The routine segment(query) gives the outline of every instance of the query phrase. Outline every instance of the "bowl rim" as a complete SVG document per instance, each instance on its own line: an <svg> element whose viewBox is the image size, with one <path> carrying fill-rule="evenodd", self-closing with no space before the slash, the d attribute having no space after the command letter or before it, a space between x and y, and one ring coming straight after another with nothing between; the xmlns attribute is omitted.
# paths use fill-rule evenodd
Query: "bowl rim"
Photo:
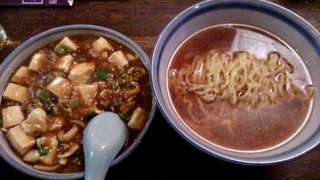
<svg viewBox="0 0 320 180"><path fill-rule="evenodd" d="M33 36L21 44L9 54L1 64L0 67L0 74L2 74L6 67L11 64L11 60L13 59L22 52L23 52L26 47L36 42L40 41L48 36L62 33L66 31L71 31L69 35L79 33L79 31L87 31L99 33L110 36L110 38L123 44L137 54L146 68L149 72L149 78L151 82L150 60L149 58L142 48L132 40L130 38L119 32L105 27L95 25L87 24L74 24L72 25L66 25L53 28L42 32ZM29 175L34 177L46 179L76 179L84 177L84 172L68 173L53 173L41 171L36 170L29 166L23 162L17 162L7 153L2 145L0 145L0 154L3 159L9 164L17 170L21 172ZM138 146L141 142L149 128L154 118L153 119L156 109L156 100L154 95L153 95L150 113L149 118L143 129L135 140L131 145L126 151L115 158L111 165L112 166L116 165L122 161L132 153ZM1 132L1 136L5 135ZM23 164L22 168L19 164ZM1 98L3 93L1 92ZM34 53L31 52L27 54Z"/></svg>
<svg viewBox="0 0 320 180"><path fill-rule="evenodd" d="M249 161L227 157L213 151L212 152L198 144L194 139L190 138L187 132L181 128L179 126L171 117L165 101L162 95L162 92L159 87L160 82L158 77L159 65L163 51L170 38L179 27L182 24L193 18L194 15L201 14L206 11L209 11L213 9L217 9L228 6L229 7L245 8L248 10L250 6L254 12L255 10L267 12L273 16L281 18L284 21L288 21L291 27L296 29L305 36L314 47L320 47L320 34L317 29L310 24L310 23L294 12L282 6L266 0L258 0L254 1L250 0L226 0L222 1L212 0L206 0L195 4L187 8L181 12L170 21L160 34L152 52L151 61L152 88L157 100L159 110L170 126L185 140L193 146L207 154L222 160L233 163L244 165L248 165L261 166L278 164L287 162L298 158L310 151L319 145L320 140L305 150L289 158L275 160L266 160L257 162ZM317 52L320 56L320 48L318 48Z"/></svg>

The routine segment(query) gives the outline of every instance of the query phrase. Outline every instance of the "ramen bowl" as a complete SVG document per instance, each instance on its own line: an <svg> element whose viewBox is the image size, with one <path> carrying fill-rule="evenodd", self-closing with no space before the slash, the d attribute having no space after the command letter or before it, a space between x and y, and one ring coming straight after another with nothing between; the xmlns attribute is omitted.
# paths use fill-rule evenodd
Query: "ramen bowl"
<svg viewBox="0 0 320 180"><path fill-rule="evenodd" d="M77 44L81 42L81 37L102 37L108 40L115 49L119 47L124 48L122 53L127 53L131 52L130 60L139 64L139 72L145 67L145 74L147 77L150 67L149 63L149 58L141 48L126 36L120 33L107 28L91 25L69 25L48 30L37 35L31 38L22 44L11 53L4 61L1 65L0 71L1 77L1 84L0 88L1 96L5 96L4 92L8 84L8 81L12 82L12 75L16 69L22 65L27 66L31 69L24 61L40 49L44 47L51 48L47 44L60 42L64 37L76 38L80 38L76 40ZM0 151L1 157L13 167L22 172L31 176L43 179L78 179L84 177L84 171L80 171L70 173L66 172L60 173L51 171L47 172L34 168L34 166L23 161L11 147L7 140L9 136L4 134L7 132L2 131L0 135ZM150 125L156 106L155 101L151 93L151 86L147 99L150 99L148 107L151 109L144 111L147 113L145 117L146 122L139 127L140 131L132 140L132 144L120 152L113 161L112 166L120 162L130 155L133 150L138 146ZM100 74L94 74L95 78L99 78L106 79L106 71L100 69ZM79 96L83 101L78 102L69 104L71 108L79 108L79 103L86 102ZM76 54L80 52L73 52L74 60L76 62L73 67L82 63L84 59L80 60L81 62L76 61L75 53ZM54 94L57 95L62 92L63 88L54 88L51 90L57 89ZM64 49L57 50L61 53L65 53L64 50L68 51L65 46L60 46ZM29 136L25 135L30 131L20 132L20 135L24 133L23 137L28 139ZM10 137L20 138L12 133L11 132ZM82 126L78 120L77 129ZM82 145L80 141L77 149L80 149ZM40 145L42 153L45 145ZM82 113L85 109L84 109L77 112L76 114ZM47 129L48 131L55 130L49 128L49 125ZM82 78L78 78L73 79L77 81ZM17 125L12 128L18 127L23 125ZM31 139L30 144L35 142ZM88 114L93 114L91 110ZM45 152L49 154L51 150ZM116 77L115 72L112 76ZM47 78L51 78L51 75L46 77ZM57 76L55 79L62 78ZM89 90L86 95L90 94ZM71 76L67 77L71 80ZM87 84L89 80L84 83ZM3 102L6 101L1 98ZM46 87L50 90L49 86ZM130 54L124 54L127 56ZM113 68L117 68L114 65ZM39 95L38 93L35 98ZM63 76L63 78L68 78ZM36 143L41 143L40 141ZM69 143L72 147L73 145Z"/></svg>
<svg viewBox="0 0 320 180"><path fill-rule="evenodd" d="M158 105L161 112L173 129L188 142L200 150L212 156L234 163L249 165L268 165L286 162L298 158L316 147L320 140L320 123L318 109L320 105L319 95L320 81L318 77L320 73L320 36L318 31L307 22L296 14L283 7L267 1L231 0L224 1L203 1L188 8L175 17L162 32L155 46L152 56L151 70L153 91L158 101ZM278 138L287 132L286 130L294 124L288 121L280 125L279 122L285 119L294 119L291 113L297 112L300 108L293 110L289 108L276 108L278 112L270 111L266 105L264 110L258 109L258 114L253 106L248 111L250 115L235 114L229 115L241 107L238 103L246 92L249 98L254 95L243 89L242 93L236 94L234 98L222 97L225 92L220 88L228 85L223 78L227 77L226 72L220 69L208 70L209 65L204 62L184 65L190 61L190 57L202 57L203 49L211 50L209 48L218 48L206 57L216 57L215 53L227 52L224 57L236 56L234 52L246 52L253 55L257 59L268 59L271 52L283 57L293 64L294 72L305 71L304 75L294 79L306 82L303 86L312 85L316 90L312 97L310 95L309 103L295 128L280 140ZM202 74L204 68L212 74L219 72L215 78L225 82L215 86L217 93L206 84L210 76ZM232 105L223 112L223 108L228 100ZM172 81L176 77L180 77L180 81ZM262 101L261 93L256 98ZM209 105L212 101L217 104L213 106ZM288 102L288 106L294 106L292 102ZM234 83L234 88L240 83L240 79L238 84ZM276 115L278 120L272 121ZM254 72L248 69L247 73ZM214 95L217 100L212 100Z"/></svg>

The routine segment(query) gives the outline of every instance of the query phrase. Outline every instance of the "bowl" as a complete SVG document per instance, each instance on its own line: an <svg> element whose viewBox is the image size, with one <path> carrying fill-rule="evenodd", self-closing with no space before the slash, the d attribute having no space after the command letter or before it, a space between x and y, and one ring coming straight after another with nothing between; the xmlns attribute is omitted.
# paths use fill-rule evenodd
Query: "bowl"
<svg viewBox="0 0 320 180"><path fill-rule="evenodd" d="M283 163L297 158L305 154L317 146L320 141L320 123L319 114L320 98L319 94L320 82L319 78L317 78L320 74L320 33L305 20L296 14L281 6L267 1L236 0L214 1L200 2L186 9L176 16L165 28L161 33L157 41L153 51L151 64L152 86L153 90L158 102L158 107L167 121L177 133L193 146L210 155L229 162L246 165L269 165ZM233 26L247 27L260 31L264 35L270 35L277 38L280 43L285 44L301 63L297 68L302 67L308 71L306 77L311 84L318 90L315 93L305 117L304 121L298 129L288 138L277 145L267 148L251 150L226 147L220 144L209 141L200 134L201 130L196 131L183 121L181 116L175 107L169 91L168 76L169 67L171 64L171 60L183 43L196 33L213 26L218 27L222 25L226 27ZM260 48L253 50L263 53L267 44L263 42L257 42ZM247 36L245 34L239 39L247 40L254 39L261 35ZM291 126L291 124L287 124L282 130ZM187 104L180 103L184 108ZM185 64L181 60L179 64ZM284 113L288 111L281 111Z"/></svg>
<svg viewBox="0 0 320 180"><path fill-rule="evenodd" d="M150 60L143 50L134 42L124 35L113 30L103 27L92 25L81 24L77 25L71 25L54 28L36 35L23 43L18 47L2 62L0 70L0 76L1 83L0 87L1 97L3 95L5 88L14 70L29 56L40 48L52 42L60 40L65 36L80 35L93 35L100 36L111 39L122 44L132 50L141 60L148 71L150 70ZM31 176L43 179L78 179L84 177L84 172L70 173L54 173L41 171L33 169L31 166L21 160L11 148L4 136L4 132L0 132L0 151L1 157L13 167L22 172ZM148 129L153 117L156 106L153 96L150 109L149 118L140 133L132 143L132 145L118 155L111 164L114 165L120 162L130 155L139 144Z"/></svg>

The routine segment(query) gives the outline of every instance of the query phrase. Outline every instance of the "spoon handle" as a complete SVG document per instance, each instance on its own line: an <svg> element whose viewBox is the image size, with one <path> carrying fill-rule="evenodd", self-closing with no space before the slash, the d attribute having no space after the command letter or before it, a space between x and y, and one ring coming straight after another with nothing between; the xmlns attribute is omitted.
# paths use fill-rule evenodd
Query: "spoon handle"
<svg viewBox="0 0 320 180"><path fill-rule="evenodd" d="M118 115L114 113L108 112L107 114L105 113L100 114L93 118L85 129L84 132L84 137L83 141L85 157L85 180L103 180L111 164L116 156L123 146L126 140L127 132L126 126L122 120L120 119Z"/></svg>

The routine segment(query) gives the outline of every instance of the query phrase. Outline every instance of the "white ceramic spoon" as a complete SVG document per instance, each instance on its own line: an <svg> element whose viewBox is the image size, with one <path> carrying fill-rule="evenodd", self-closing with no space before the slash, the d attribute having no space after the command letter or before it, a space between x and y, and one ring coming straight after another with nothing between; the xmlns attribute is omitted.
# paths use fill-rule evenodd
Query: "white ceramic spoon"
<svg viewBox="0 0 320 180"><path fill-rule="evenodd" d="M120 119L118 115L112 112L105 112L96 116L89 122L87 127L84 130L83 144L84 148L85 162L85 180L103 180L112 162L126 141L127 131L125 123Z"/></svg>

